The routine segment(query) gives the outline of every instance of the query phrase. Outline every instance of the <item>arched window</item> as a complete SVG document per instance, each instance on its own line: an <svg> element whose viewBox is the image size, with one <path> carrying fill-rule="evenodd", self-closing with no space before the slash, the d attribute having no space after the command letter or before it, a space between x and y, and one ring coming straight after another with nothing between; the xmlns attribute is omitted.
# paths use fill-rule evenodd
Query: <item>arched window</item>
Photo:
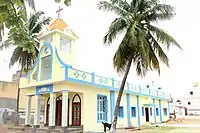
<svg viewBox="0 0 200 133"><path fill-rule="evenodd" d="M73 96L73 103L77 103L81 102L81 99L79 95L78 94L75 94L74 98Z"/></svg>
<svg viewBox="0 0 200 133"><path fill-rule="evenodd" d="M72 105L72 125L75 126L80 126L81 124L81 99L79 95L77 94L75 94L74 98L73 96Z"/></svg>
<svg viewBox="0 0 200 133"><path fill-rule="evenodd" d="M42 53L41 62L41 71L40 69L41 74L40 79L43 80L51 79L52 69L51 70L52 64L52 57L51 53L52 54L50 50L50 47L49 46L45 46L43 49L41 55Z"/></svg>

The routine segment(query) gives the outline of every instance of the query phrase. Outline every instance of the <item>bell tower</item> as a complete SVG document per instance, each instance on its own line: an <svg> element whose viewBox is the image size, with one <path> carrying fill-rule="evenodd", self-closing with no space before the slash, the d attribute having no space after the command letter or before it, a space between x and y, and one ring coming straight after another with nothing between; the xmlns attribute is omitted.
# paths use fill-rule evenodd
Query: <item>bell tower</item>
<svg viewBox="0 0 200 133"><path fill-rule="evenodd" d="M78 38L78 37L68 26L64 21L64 20L60 18L60 13L63 9L59 7L59 9L55 12L58 13L58 18L54 20L42 34L40 37L41 46L46 42L50 43L54 48L54 53L56 58L58 56L59 59L63 61L62 62L69 65L73 65L74 63L75 58L76 54L76 41Z"/></svg>

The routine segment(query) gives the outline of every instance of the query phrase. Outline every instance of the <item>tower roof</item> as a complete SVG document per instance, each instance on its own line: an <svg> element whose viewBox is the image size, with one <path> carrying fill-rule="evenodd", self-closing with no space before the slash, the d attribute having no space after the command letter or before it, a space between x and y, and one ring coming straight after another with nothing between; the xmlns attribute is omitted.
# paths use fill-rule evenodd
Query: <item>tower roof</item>
<svg viewBox="0 0 200 133"><path fill-rule="evenodd" d="M63 19L59 18L56 19L50 24L46 30L41 32L40 34L39 32L39 36L40 38L45 36L51 33L57 31L55 30L60 31L64 34L72 37L72 36L76 38L80 38L76 35L76 33L72 31L64 21Z"/></svg>
<svg viewBox="0 0 200 133"><path fill-rule="evenodd" d="M49 25L49 29L50 31L56 29L58 29L64 32L64 30L68 27L66 23L60 18L57 18L57 19L53 21L53 23Z"/></svg>

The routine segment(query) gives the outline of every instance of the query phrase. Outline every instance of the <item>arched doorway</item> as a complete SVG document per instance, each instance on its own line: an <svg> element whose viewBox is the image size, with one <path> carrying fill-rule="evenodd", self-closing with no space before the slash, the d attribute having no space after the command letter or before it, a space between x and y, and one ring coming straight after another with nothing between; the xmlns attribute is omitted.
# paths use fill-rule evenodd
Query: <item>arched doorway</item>
<svg viewBox="0 0 200 133"><path fill-rule="evenodd" d="M61 126L62 118L62 95L61 95L57 97L56 100L56 106L55 121L55 126ZM50 99L49 101L50 97L47 101L47 105L46 116L46 124L48 127L49 123L49 115L50 101L49 103ZM69 98L68 100L68 111L69 109ZM68 112L68 118L69 116L69 110Z"/></svg>
<svg viewBox="0 0 200 133"><path fill-rule="evenodd" d="M79 95L77 94L76 93L72 100L72 126L80 126L81 124L81 99Z"/></svg>

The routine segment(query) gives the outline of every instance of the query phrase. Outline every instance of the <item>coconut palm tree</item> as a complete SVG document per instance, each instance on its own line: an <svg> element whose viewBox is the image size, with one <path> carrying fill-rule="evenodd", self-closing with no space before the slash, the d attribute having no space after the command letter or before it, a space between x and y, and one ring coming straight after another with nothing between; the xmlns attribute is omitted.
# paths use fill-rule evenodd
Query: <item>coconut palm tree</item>
<svg viewBox="0 0 200 133"><path fill-rule="evenodd" d="M51 19L49 17L45 17L44 14L44 12L36 12L38 13L32 15L24 25L23 28L16 27L16 26L11 28L8 35L8 40L7 40L0 45L0 50L3 50L4 48L8 48L12 46L16 47L15 48L10 60L9 67L11 67L16 64L20 65L21 67L19 78L20 76L21 78L23 71L27 71L32 68L33 68L34 63L36 62L36 58L39 51L38 52L39 46L39 40L37 37L40 32L41 32L45 25L48 25ZM17 104L17 114L19 110L19 104L20 92L19 83L18 85ZM16 124L17 126L18 124L18 119Z"/></svg>
<svg viewBox="0 0 200 133"><path fill-rule="evenodd" d="M111 132L116 132L116 128L119 111L119 107L124 88L128 74L132 64L135 65L137 74L142 77L146 75L149 70L156 70L160 75L160 62L164 63L165 65L169 66L169 60L163 49L167 49L171 46L176 46L179 48L181 48L175 39L162 29L154 25L154 23L159 21L170 20L175 16L175 12L174 8L169 5L163 4L159 4L159 0L133 0L129 2L125 0L113 0L109 1L100 1L97 6L99 10L114 12L118 16L111 24L108 31L104 37L104 44L111 45L114 40L120 35L124 37L119 44L119 46L113 58L114 68L119 72L123 72L124 74L117 99L115 109L112 125Z"/></svg>

